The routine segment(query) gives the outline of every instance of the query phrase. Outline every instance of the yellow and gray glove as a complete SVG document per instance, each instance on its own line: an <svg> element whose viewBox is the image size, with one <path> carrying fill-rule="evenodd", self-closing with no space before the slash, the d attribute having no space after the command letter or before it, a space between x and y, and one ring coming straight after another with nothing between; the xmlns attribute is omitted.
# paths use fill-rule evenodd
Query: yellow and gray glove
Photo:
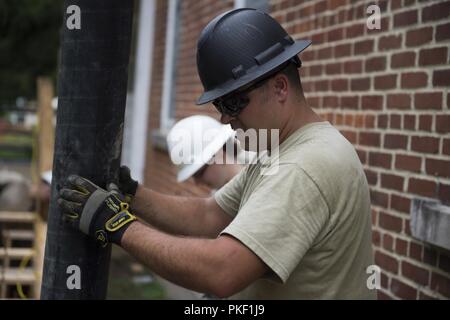
<svg viewBox="0 0 450 320"><path fill-rule="evenodd" d="M112 183L108 185L108 190L104 190L87 179L81 177L76 175L72 175L67 178L66 186L60 190L58 203L64 214L65 221L69 223L73 228L77 229L99 241L102 246L106 246L109 242L113 243L120 244L124 232L136 218L128 211L129 206L124 197L119 191L117 186Z"/></svg>

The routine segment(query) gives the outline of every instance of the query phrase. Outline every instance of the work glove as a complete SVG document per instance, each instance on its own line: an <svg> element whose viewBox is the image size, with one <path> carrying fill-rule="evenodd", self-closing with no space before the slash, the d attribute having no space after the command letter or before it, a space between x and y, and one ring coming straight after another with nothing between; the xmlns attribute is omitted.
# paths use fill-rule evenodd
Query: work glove
<svg viewBox="0 0 450 320"><path fill-rule="evenodd" d="M65 221L69 223L72 227L81 231L97 240L104 248L109 242L119 244L125 231L135 219L137 218L128 211L129 206L124 197L119 191L117 186L113 183L109 184L107 190L103 189L86 179L76 175L70 175L67 180L65 187L61 189L59 194L58 203L63 212Z"/></svg>
<svg viewBox="0 0 450 320"><path fill-rule="evenodd" d="M125 196L125 200L129 203L131 202L135 195L138 187L138 182L135 180L131 178L130 169L126 166L121 166L119 170L119 181L118 186L120 190Z"/></svg>

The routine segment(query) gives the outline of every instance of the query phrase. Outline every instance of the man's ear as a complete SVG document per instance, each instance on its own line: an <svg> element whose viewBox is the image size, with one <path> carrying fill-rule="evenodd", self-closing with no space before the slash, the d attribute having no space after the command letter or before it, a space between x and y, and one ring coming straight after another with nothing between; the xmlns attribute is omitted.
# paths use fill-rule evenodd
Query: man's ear
<svg viewBox="0 0 450 320"><path fill-rule="evenodd" d="M287 101L289 90L290 92L289 83L287 76L281 73L276 75L273 79L273 87L276 101L280 103L284 103Z"/></svg>

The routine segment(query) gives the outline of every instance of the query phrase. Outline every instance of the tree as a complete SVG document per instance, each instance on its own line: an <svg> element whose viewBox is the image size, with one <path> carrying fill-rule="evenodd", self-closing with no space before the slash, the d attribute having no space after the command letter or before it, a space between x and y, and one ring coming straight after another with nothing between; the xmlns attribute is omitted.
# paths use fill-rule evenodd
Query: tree
<svg viewBox="0 0 450 320"><path fill-rule="evenodd" d="M0 0L0 105L12 104L19 95L31 99L35 98L37 76L50 76L55 80L56 76L59 42L59 31L62 21L63 14L62 9L62 0L41 0L37 1L21 0Z"/></svg>

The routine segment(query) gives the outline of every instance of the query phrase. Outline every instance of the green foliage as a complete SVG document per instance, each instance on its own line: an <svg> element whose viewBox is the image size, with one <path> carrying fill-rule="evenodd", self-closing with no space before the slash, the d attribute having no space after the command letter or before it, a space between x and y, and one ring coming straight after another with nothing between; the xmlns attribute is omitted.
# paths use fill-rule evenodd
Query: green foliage
<svg viewBox="0 0 450 320"><path fill-rule="evenodd" d="M51 76L54 80L56 75L59 41L59 31L63 16L63 0L41 0L37 1L23 0L0 0L0 103L10 103L15 101L16 97L23 96L30 99L35 97L36 81L36 76Z"/></svg>
<svg viewBox="0 0 450 320"><path fill-rule="evenodd" d="M141 300L162 299L166 298L165 292L163 288L158 282L154 281L146 283L136 283L133 279L137 276L147 276L150 274L148 270L141 265L137 260L132 257L121 248L117 246L113 246L111 254L110 272L109 275L107 299L114 300L121 300L130 299ZM132 266L137 264L143 267L139 270L133 270Z"/></svg>
<svg viewBox="0 0 450 320"><path fill-rule="evenodd" d="M32 152L32 136L29 134L24 134L11 133L0 135L0 160L10 160L14 161L27 160L31 160Z"/></svg>

